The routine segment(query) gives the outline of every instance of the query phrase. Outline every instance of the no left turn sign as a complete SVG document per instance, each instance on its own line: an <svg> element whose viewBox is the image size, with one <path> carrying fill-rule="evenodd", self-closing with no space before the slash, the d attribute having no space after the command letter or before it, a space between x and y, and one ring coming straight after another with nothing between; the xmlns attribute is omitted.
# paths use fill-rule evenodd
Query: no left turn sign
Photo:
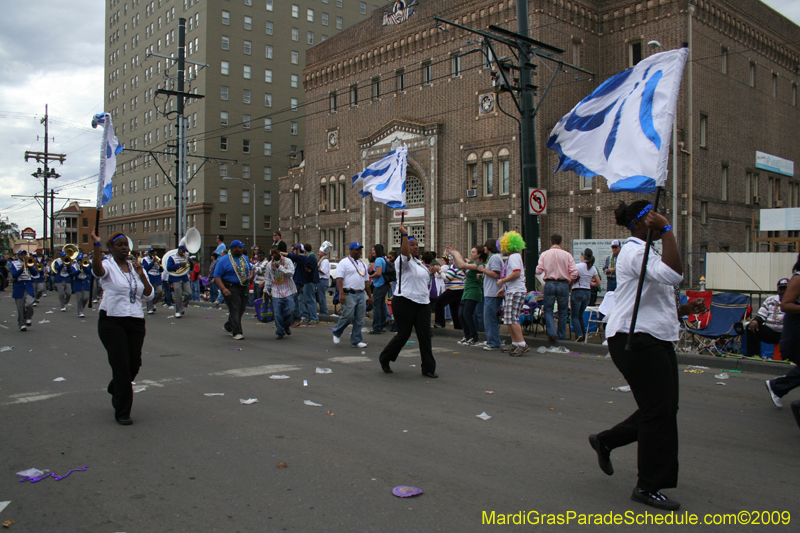
<svg viewBox="0 0 800 533"><path fill-rule="evenodd" d="M547 192L545 189L533 188L529 188L529 196L528 200L529 208L529 214L538 215L543 215L547 214Z"/></svg>

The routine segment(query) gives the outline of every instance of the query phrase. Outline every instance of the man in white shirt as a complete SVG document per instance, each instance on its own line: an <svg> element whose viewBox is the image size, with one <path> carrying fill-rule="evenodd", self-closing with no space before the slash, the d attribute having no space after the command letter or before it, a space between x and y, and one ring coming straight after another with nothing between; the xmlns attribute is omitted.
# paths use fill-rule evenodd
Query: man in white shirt
<svg viewBox="0 0 800 533"><path fill-rule="evenodd" d="M336 272L337 282L337 288L342 306L342 315L333 331L333 342L338 345L345 329L352 323L351 343L353 347L364 348L368 345L362 341L362 333L367 303L372 304L371 288L367 282L369 278L368 273L368 266L360 260L362 254L363 246L357 242L352 242L349 247L349 256L339 262Z"/></svg>
<svg viewBox="0 0 800 533"><path fill-rule="evenodd" d="M326 315L328 314L327 300L327 292L330 286L330 265L326 248L320 248L319 253L319 260L318 267L320 280L317 289L317 299L319 306L319 314Z"/></svg>

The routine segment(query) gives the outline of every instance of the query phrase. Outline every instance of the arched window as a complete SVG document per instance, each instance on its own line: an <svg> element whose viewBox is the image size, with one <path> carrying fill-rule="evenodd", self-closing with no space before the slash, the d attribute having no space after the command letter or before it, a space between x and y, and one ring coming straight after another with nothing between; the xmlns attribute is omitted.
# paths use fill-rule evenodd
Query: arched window
<svg viewBox="0 0 800 533"><path fill-rule="evenodd" d="M417 177L412 175L407 175L406 184L406 205L420 204L424 204L425 200L425 190L421 180Z"/></svg>

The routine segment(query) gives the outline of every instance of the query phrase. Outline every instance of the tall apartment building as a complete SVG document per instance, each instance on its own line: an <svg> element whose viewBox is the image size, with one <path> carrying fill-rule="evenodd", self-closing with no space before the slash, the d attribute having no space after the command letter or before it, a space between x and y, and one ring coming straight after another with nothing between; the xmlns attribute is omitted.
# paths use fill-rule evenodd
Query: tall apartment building
<svg viewBox="0 0 800 533"><path fill-rule="evenodd" d="M387 25L381 12L308 51L304 80L307 101L306 164L281 176L281 229L285 238L297 242L332 241L335 256L344 257L349 241L397 247L399 214L352 191L349 178L401 144L409 146L406 227L426 249L440 251L450 244L463 251L509 229L519 229L527 193L520 184L518 124L504 112L519 116L508 94L496 94L491 82L491 71L476 35L435 22L434 15L483 31L494 25L517 31L515 0L419 0L416 13L397 25ZM664 203L692 275L686 282L695 286L703 272L704 252L746 252L766 248L752 241L753 219L763 207L800 207L800 177L794 173L794 162L800 160L800 139L792 134L800 120L797 91L800 78L800 27L757 0L576 0L529 0L529 26L533 38L564 50L563 60L595 73L594 79L570 69L558 75L535 120L540 187L548 190L547 214L540 217L542 245L556 232L570 245L572 239L613 239L627 236L614 222L613 211L621 199L629 201L642 195L610 193L603 177L583 178L572 172L556 171L559 157L545 145L555 123L606 79L654 53L692 42L693 57L684 74L677 112L677 134ZM539 95L550 81L554 65L537 59ZM497 55L509 55L507 48L496 46ZM797 237L782 232L774 237Z"/></svg>
<svg viewBox="0 0 800 533"><path fill-rule="evenodd" d="M105 110L112 115L116 133L127 150L118 157L113 199L104 207L103 236L119 230L132 238L137 249L172 249L175 242L175 157L167 153L176 142L176 98L156 95L157 89L177 89L177 63L147 54L177 56L179 18L186 19L186 60L208 67L187 63L185 90L205 97L188 101L183 114L188 118L189 168L187 227L197 227L203 236L202 260L206 260L215 246L215 235L224 233L227 242L237 238L252 246L254 231L262 246L270 242L272 229L277 229L278 209L277 177L302 160L305 109L302 79L306 49L364 18L376 6L355 0L106 0Z"/></svg>

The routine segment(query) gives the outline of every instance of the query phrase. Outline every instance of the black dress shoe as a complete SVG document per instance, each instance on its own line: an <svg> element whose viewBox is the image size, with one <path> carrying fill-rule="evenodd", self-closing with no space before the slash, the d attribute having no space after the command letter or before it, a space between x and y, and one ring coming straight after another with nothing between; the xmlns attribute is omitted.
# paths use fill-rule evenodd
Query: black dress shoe
<svg viewBox="0 0 800 533"><path fill-rule="evenodd" d="M548 340L551 342L556 342L558 336L552 335L548 337Z"/></svg>
<svg viewBox="0 0 800 533"><path fill-rule="evenodd" d="M423 376L435 379L439 377L438 376L435 372L422 372L422 374Z"/></svg>
<svg viewBox="0 0 800 533"><path fill-rule="evenodd" d="M602 471L608 475L613 475L614 472L612 464L610 460L610 450L604 446L602 446L596 434L589 435L590 444L597 454L598 463Z"/></svg>
<svg viewBox="0 0 800 533"><path fill-rule="evenodd" d="M290 327L286 327L285 330L285 334L289 336L291 336L291 329Z"/></svg>
<svg viewBox="0 0 800 533"><path fill-rule="evenodd" d="M388 374L389 373L393 373L392 369L390 367L389 363L385 363L381 362L381 367L384 372Z"/></svg>
<svg viewBox="0 0 800 533"><path fill-rule="evenodd" d="M122 418L116 418L117 423L121 425L132 425L132 419L129 417L124 417Z"/></svg>
<svg viewBox="0 0 800 533"><path fill-rule="evenodd" d="M659 509L671 511L678 510L680 507L680 503L672 500L658 491L652 492L644 491L636 487L633 491L631 498L634 501Z"/></svg>

